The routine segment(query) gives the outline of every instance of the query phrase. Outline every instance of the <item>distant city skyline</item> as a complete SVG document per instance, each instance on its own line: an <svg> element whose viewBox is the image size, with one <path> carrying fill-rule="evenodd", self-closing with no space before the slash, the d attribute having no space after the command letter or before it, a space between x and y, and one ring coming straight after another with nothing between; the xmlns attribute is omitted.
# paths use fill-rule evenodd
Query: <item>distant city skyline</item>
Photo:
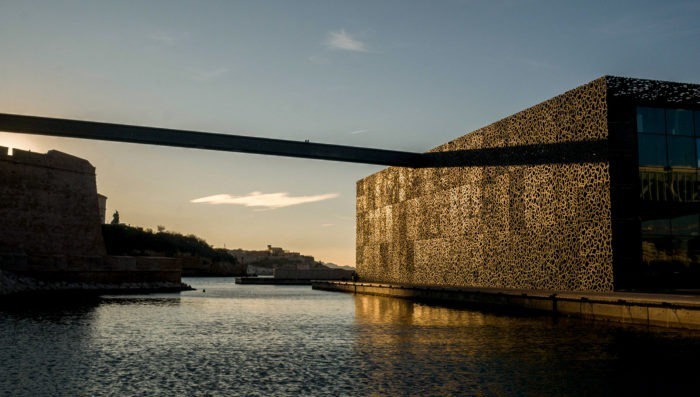
<svg viewBox="0 0 700 397"><path fill-rule="evenodd" d="M307 1L231 2L147 1L97 2L77 1L7 1L0 4L0 49L4 55L0 70L0 112L224 133L419 152L425 151L603 75L611 75L699 83L700 4L693 1L570 1L391 1L327 2ZM25 135L0 132L0 145L42 152L55 149L89 160L96 168L98 191L107 196L107 219L117 209L123 222L148 229L164 225L169 230L198 235L217 247L261 249L270 244L342 265L355 265L355 181L384 168L379 166Z"/></svg>

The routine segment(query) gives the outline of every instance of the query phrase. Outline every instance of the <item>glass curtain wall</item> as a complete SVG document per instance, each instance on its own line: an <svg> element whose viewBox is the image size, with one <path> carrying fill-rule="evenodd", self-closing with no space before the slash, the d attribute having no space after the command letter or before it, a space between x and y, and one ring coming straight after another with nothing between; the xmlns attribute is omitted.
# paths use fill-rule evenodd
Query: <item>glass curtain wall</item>
<svg viewBox="0 0 700 397"><path fill-rule="evenodd" d="M642 260L647 271L654 275L679 275L700 272L700 182L698 171L700 164L700 111L680 109L637 107L637 130L638 142L641 210Z"/></svg>

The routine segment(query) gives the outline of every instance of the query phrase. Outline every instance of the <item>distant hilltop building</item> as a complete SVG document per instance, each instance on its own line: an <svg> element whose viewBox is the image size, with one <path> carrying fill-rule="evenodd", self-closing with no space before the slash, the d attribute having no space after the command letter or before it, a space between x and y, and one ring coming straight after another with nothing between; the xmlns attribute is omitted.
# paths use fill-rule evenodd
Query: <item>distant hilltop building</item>
<svg viewBox="0 0 700 397"><path fill-rule="evenodd" d="M357 182L357 271L361 280L429 285L588 291L607 291L631 289L699 288L700 280L700 85L605 76L440 146L426 153L442 166L429 168L390 167Z"/></svg>
<svg viewBox="0 0 700 397"><path fill-rule="evenodd" d="M272 247L271 245L267 245L270 256L279 256L283 254L284 254L284 250L280 247Z"/></svg>
<svg viewBox="0 0 700 397"><path fill-rule="evenodd" d="M229 253L235 257L239 263L245 264L259 262L269 260L281 259L289 262L310 263L316 262L313 256L303 255L297 252L287 251L280 247L275 247L268 245L266 250L249 250L237 249L229 250Z"/></svg>
<svg viewBox="0 0 700 397"><path fill-rule="evenodd" d="M247 250L239 249L229 250L229 253L237 259L238 263L247 265L247 274L272 275L275 269L283 269L306 270L326 267L315 261L314 256L303 255L297 252L293 252L287 251L280 247L275 247L268 245L266 250Z"/></svg>

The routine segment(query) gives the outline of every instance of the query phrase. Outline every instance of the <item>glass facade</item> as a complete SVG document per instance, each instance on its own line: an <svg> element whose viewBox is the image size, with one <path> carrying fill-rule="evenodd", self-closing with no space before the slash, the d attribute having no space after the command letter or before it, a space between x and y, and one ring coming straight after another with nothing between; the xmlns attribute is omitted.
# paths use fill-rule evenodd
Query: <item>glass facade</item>
<svg viewBox="0 0 700 397"><path fill-rule="evenodd" d="M648 272L659 276L670 275L679 275L700 272L700 111L681 109L638 107L636 116L638 144L641 205L640 209L642 244L642 261Z"/></svg>
<svg viewBox="0 0 700 397"><path fill-rule="evenodd" d="M671 109L641 107L637 109L637 125L639 152L639 166L691 167L697 168L700 163L698 156L698 147L700 147L700 112L682 109Z"/></svg>

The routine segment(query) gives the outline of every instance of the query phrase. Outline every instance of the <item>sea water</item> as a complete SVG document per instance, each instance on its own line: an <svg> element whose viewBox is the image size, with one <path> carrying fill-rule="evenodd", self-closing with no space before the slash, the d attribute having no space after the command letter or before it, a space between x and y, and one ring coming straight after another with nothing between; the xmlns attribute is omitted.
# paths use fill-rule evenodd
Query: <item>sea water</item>
<svg viewBox="0 0 700 397"><path fill-rule="evenodd" d="M106 296L65 300L17 300L0 304L0 395L20 396L453 396L588 396L621 395L698 395L700 346L699 334L536 316L498 314L423 304L392 298L312 290L309 286L235 285L232 278L193 278L184 280L198 290L171 294Z"/></svg>

